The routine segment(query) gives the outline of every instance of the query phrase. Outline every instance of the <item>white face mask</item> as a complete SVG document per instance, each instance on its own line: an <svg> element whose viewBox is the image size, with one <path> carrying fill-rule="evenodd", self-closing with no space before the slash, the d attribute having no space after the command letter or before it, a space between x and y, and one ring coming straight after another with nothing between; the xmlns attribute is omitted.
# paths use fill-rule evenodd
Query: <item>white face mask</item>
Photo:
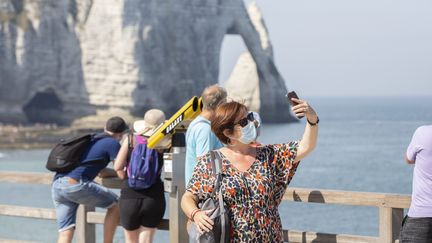
<svg viewBox="0 0 432 243"><path fill-rule="evenodd" d="M244 127L241 128L241 135L239 139L238 139L241 143L245 144L249 144L255 141L257 137L257 131L254 122L248 121L248 124Z"/></svg>

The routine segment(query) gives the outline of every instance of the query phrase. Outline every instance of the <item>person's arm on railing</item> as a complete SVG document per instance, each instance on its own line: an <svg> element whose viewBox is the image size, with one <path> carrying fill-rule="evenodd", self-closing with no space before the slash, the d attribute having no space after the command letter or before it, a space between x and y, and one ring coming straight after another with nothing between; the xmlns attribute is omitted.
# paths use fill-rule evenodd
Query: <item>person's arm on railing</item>
<svg viewBox="0 0 432 243"><path fill-rule="evenodd" d="M318 129L318 124L319 120L317 115L313 108L305 101L294 98L291 99L298 104L292 107L292 111L298 116L306 116L307 121L304 133L302 138L299 144L296 157L294 162L298 162L306 156L315 148L317 143Z"/></svg>
<svg viewBox="0 0 432 243"><path fill-rule="evenodd" d="M129 143L128 139L124 139L124 140L120 149L117 155L116 159L114 163L114 169L117 175L120 179L125 179L125 169L127 161L128 147L128 143Z"/></svg>
<svg viewBox="0 0 432 243"><path fill-rule="evenodd" d="M411 140L410 144L409 144L405 154L405 161L409 164L415 164L416 158L416 156L420 149L419 142L418 142L419 140L420 128L417 128L412 137Z"/></svg>
<svg viewBox="0 0 432 243"><path fill-rule="evenodd" d="M105 168L101 170L98 174L98 175L100 178L115 177L117 176L116 172L113 169L109 168Z"/></svg>
<svg viewBox="0 0 432 243"><path fill-rule="evenodd" d="M409 164L415 164L415 160L410 160L407 156L406 154L405 156L405 161Z"/></svg>

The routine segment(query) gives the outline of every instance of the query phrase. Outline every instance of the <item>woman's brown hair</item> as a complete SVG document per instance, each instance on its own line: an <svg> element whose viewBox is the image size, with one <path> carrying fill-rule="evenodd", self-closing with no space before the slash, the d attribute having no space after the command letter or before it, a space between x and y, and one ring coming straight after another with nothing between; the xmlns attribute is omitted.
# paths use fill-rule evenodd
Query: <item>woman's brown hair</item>
<svg viewBox="0 0 432 243"><path fill-rule="evenodd" d="M211 122L211 128L214 133L221 142L225 144L230 144L230 139L224 135L223 130L228 129L228 134L232 134L235 122L241 118L240 116L246 112L247 112L247 107L239 102L233 101L229 101L231 102L224 103L218 106L216 109Z"/></svg>

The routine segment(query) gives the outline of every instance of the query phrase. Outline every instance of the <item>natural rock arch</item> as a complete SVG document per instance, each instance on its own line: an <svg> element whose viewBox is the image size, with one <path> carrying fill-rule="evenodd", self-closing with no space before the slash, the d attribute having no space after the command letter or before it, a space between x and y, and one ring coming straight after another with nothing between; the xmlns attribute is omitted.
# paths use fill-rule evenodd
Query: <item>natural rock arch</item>
<svg viewBox="0 0 432 243"><path fill-rule="evenodd" d="M200 95L204 87L218 82L221 46L225 35L234 34L241 36L247 47L256 70L253 78L258 79L259 93L259 110L265 122L285 122L292 119L284 96L287 90L285 84L274 63L272 49L261 18L255 19L256 13L246 10L243 0L68 0L23 1L18 0L6 0L6 4L0 4L0 55L0 74L0 121L22 121L25 114L23 107L28 108L27 100L33 90L38 90L42 87L52 87L63 105L62 119L70 121L78 117L91 114L108 114L121 110L141 116L148 108L160 108L169 115L173 113L193 95ZM250 85L248 76L243 80L233 78L233 82L244 82L243 86Z"/></svg>
<svg viewBox="0 0 432 243"><path fill-rule="evenodd" d="M219 60L222 42L226 34L233 34L241 36L252 57L255 64L260 99L259 106L259 111L266 122L285 122L293 119L289 112L289 106L284 96L287 90L285 84L274 63L272 47L264 23L256 5L252 3L248 13L242 0L213 0L199 1L179 0L174 2L169 0L149 0L143 1L125 0L124 14L131 17L124 20L124 29L137 32L137 41L135 47L135 57L139 70L139 83L133 91L134 106L138 114L142 114L144 110L154 107L160 108L171 114L177 110L180 103L185 101L193 95L199 95L206 86L217 83L219 72ZM255 17L251 18L252 13Z"/></svg>

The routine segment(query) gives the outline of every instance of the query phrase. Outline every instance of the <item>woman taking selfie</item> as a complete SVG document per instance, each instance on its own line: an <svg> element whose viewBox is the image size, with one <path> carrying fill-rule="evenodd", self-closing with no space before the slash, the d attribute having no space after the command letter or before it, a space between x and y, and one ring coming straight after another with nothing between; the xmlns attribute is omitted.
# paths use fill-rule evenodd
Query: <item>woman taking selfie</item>
<svg viewBox="0 0 432 243"><path fill-rule="evenodd" d="M257 136L256 129L258 123L254 118L253 114L247 112L247 108L243 104L236 102L230 102L220 105L217 109L211 124L212 130L216 135L226 146L218 150L222 163L222 183L223 199L229 211L230 225L230 242L283 242L282 226L278 211L278 207L281 202L286 189L294 175L300 160L309 154L316 147L319 120L314 110L305 101L297 99L291 99L298 104L291 108L297 117L305 116L307 121L302 140L281 144L275 144L256 146L254 143ZM212 229L213 221L208 217L207 212L199 209L198 204L212 195L215 179L210 162L210 153L197 158L197 163L181 204L183 210L190 220L195 222L198 231L207 232Z"/></svg>

